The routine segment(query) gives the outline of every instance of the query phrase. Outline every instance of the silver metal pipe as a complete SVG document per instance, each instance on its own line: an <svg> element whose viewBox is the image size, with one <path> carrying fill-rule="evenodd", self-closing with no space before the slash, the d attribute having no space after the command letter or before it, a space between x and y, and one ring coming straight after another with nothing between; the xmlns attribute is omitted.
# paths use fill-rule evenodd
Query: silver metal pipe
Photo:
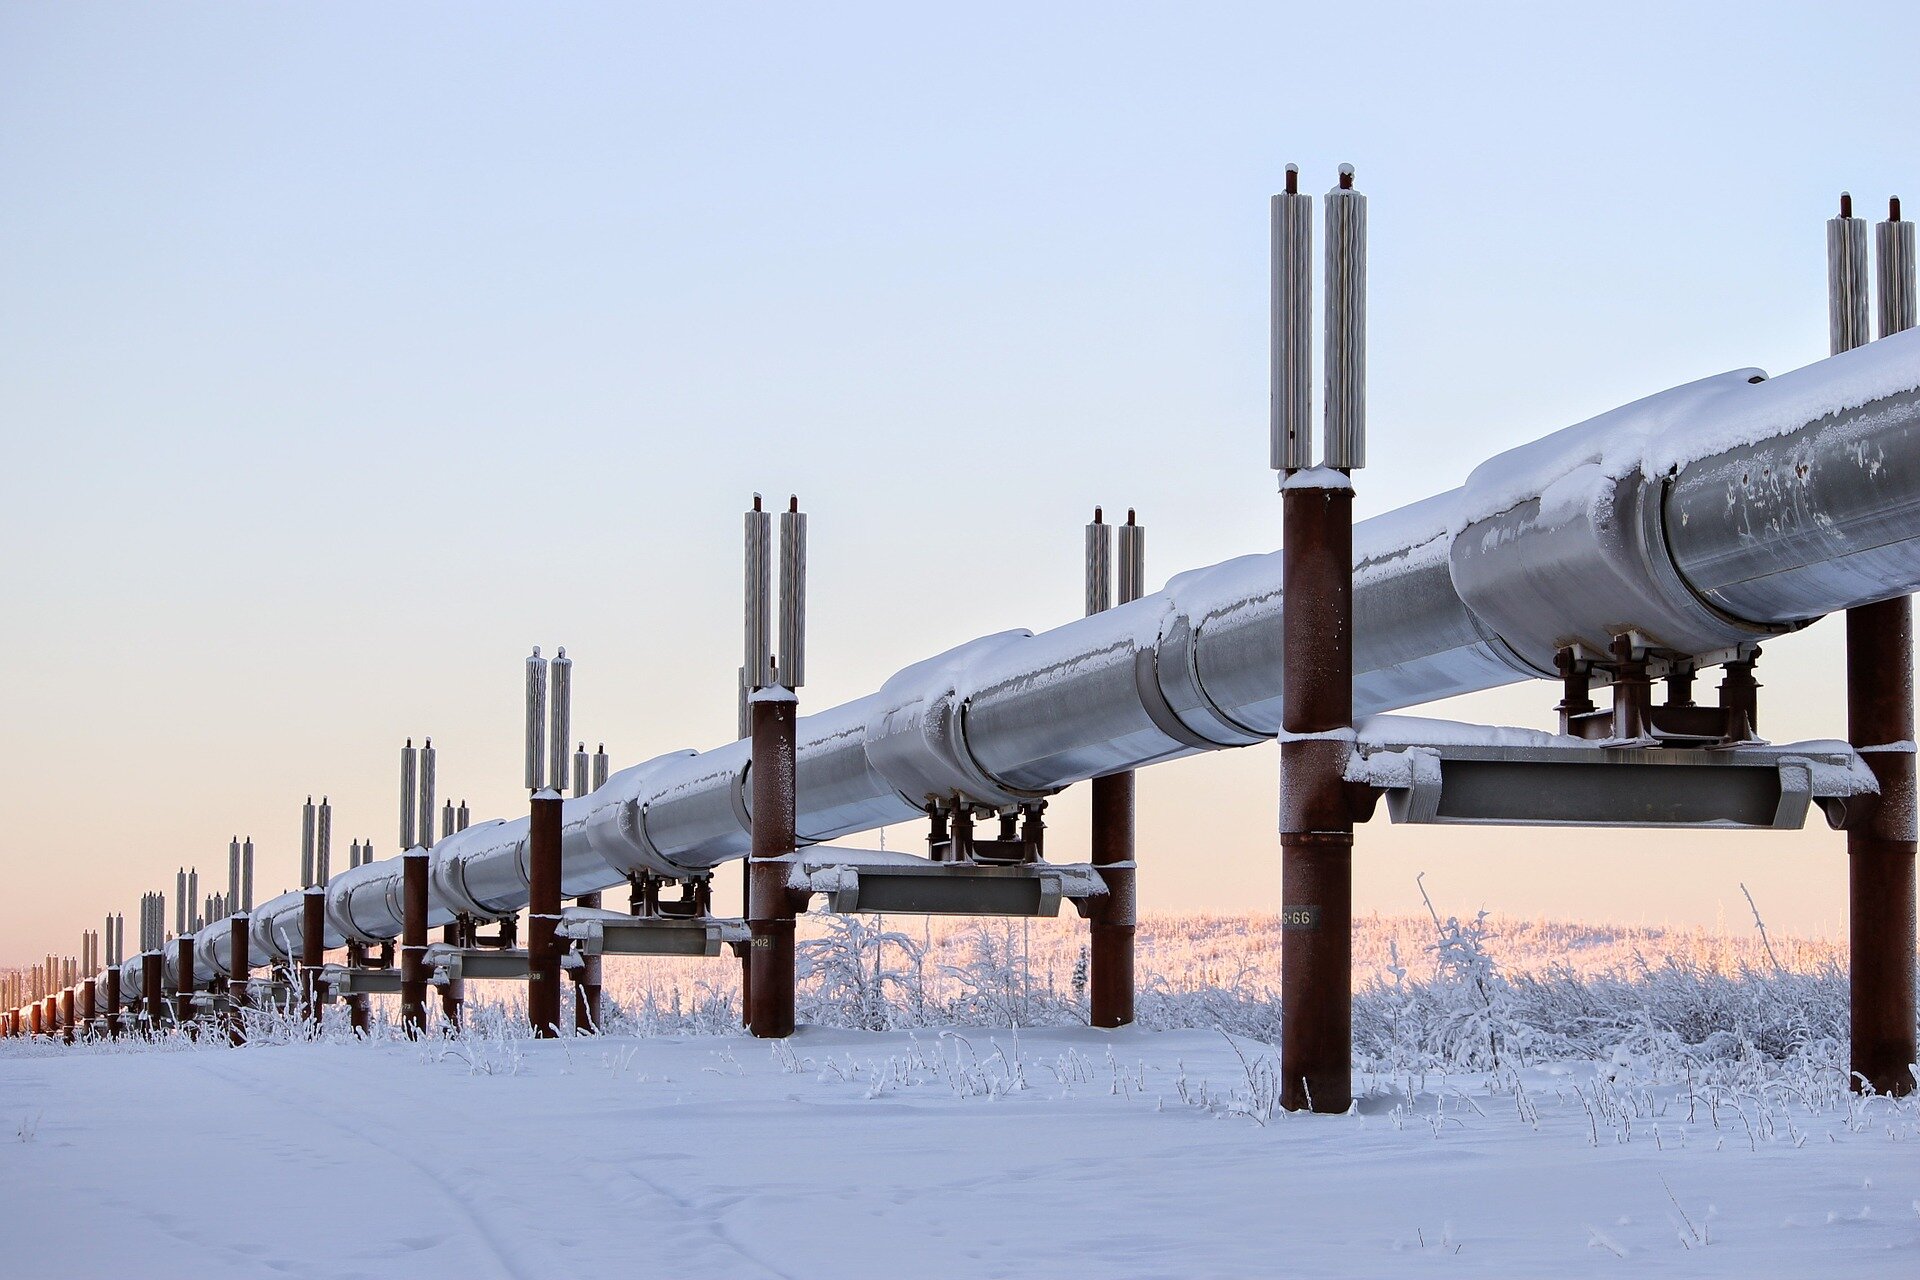
<svg viewBox="0 0 1920 1280"><path fill-rule="evenodd" d="M1102 509L1096 506L1093 519L1085 528L1084 580L1085 584L1085 613L1090 615L1102 612L1111 606L1111 527L1104 522Z"/></svg>
<svg viewBox="0 0 1920 1280"><path fill-rule="evenodd" d="M436 753L430 737L425 739L419 755L418 818L416 829L416 839L419 844L430 847L434 841L435 819Z"/></svg>
<svg viewBox="0 0 1920 1280"><path fill-rule="evenodd" d="M324 886L330 877L331 804L328 798L324 796L317 810L315 869L315 883Z"/></svg>
<svg viewBox="0 0 1920 1280"><path fill-rule="evenodd" d="M1144 527L1137 523L1135 510L1129 508L1126 523L1118 528L1117 579L1116 604L1127 604L1145 595Z"/></svg>
<svg viewBox="0 0 1920 1280"><path fill-rule="evenodd" d="M608 779L609 759L603 743L597 746L593 759L591 790L597 790L605 785ZM464 803L462 825L464 825Z"/></svg>
<svg viewBox="0 0 1920 1280"><path fill-rule="evenodd" d="M771 515L763 510L760 494L754 494L752 509L744 516L744 689L756 689L770 686L774 682L772 642Z"/></svg>
<svg viewBox="0 0 1920 1280"><path fill-rule="evenodd" d="M1902 218L1899 197L1890 199L1888 219L1876 224L1876 276L1878 307L1879 333L1882 338L1916 327L1916 257L1914 224Z"/></svg>
<svg viewBox="0 0 1920 1280"><path fill-rule="evenodd" d="M1342 164L1337 186L1326 194L1325 315L1325 435L1322 452L1326 466L1343 470L1358 469L1365 466L1366 382L1365 300L1366 296L1366 197L1353 188L1353 166Z"/></svg>
<svg viewBox="0 0 1920 1280"><path fill-rule="evenodd" d="M197 872L197 868L189 869L186 893L189 915L186 932L196 932L201 927L201 923L194 914L198 908L200 895Z"/></svg>
<svg viewBox="0 0 1920 1280"><path fill-rule="evenodd" d="M535 646L525 665L525 765L524 784L529 791L537 791L545 787L545 749L547 678L547 661L541 657L539 646ZM409 837L402 848L402 853L414 843Z"/></svg>
<svg viewBox="0 0 1920 1280"><path fill-rule="evenodd" d="M1839 215L1827 222L1830 335L1830 349L1833 354L1849 351L1870 341L1872 336L1868 323L1869 282L1868 269L1867 226L1863 219L1853 216L1851 194L1841 193Z"/></svg>
<svg viewBox="0 0 1920 1280"><path fill-rule="evenodd" d="M401 751L400 794L400 845L403 850L414 847L416 840L415 836L418 754L409 737Z"/></svg>
<svg viewBox="0 0 1920 1280"><path fill-rule="evenodd" d="M1281 472L1313 466L1313 440L1311 376L1313 198L1298 191L1298 166L1287 165L1285 191L1272 197L1270 213L1270 431L1270 466Z"/></svg>
<svg viewBox="0 0 1920 1280"><path fill-rule="evenodd" d="M185 868L177 869L175 904L175 923L174 932L177 936L187 930L187 882Z"/></svg>
<svg viewBox="0 0 1920 1280"><path fill-rule="evenodd" d="M243 909L251 911L254 899L254 848L252 840L249 836L242 844L242 901Z"/></svg>
<svg viewBox="0 0 1920 1280"><path fill-rule="evenodd" d="M564 646L559 648L550 666L550 742L551 758L547 784L557 791L564 792L567 785L567 771L568 751L565 744L571 739L571 663Z"/></svg>
<svg viewBox="0 0 1920 1280"><path fill-rule="evenodd" d="M798 689L805 683L806 580L807 576L807 516L798 509L797 496L790 499L790 507L780 518L780 619L778 661L778 683L789 689Z"/></svg>
<svg viewBox="0 0 1920 1280"><path fill-rule="evenodd" d="M578 743L572 759L572 790L575 797L587 794L589 790L590 766L589 757L582 743Z"/></svg>
<svg viewBox="0 0 1920 1280"><path fill-rule="evenodd" d="M1623 624L1706 663L1724 646L1793 627L1811 615L1920 588L1920 330L1766 381L1745 370L1653 396L1519 448L1477 470L1466 486L1355 526L1355 707L1362 716L1535 676L1555 639L1502 602L1556 589L1541 564L1579 567L1566 596L1541 609L1585 632ZM1211 749L1270 740L1281 720L1281 564L1278 553L1249 556L1173 577L1161 591L1038 635L1018 630L982 638L897 672L877 693L800 719L797 734L798 825L803 841L816 843L910 818L941 796L989 805L1050 794L1077 780ZM563 806L563 887L569 897L614 885L635 869L684 876L743 855L749 847L748 743L637 764ZM459 911L499 914L525 906L525 819L475 825L434 850L430 920L443 924ZM328 891L329 947L350 927L366 938L394 937L401 925L398 859L338 878ZM281 919L271 953L299 945L298 894L263 905L254 921Z"/></svg>
<svg viewBox="0 0 1920 1280"><path fill-rule="evenodd" d="M228 891L229 900L236 903L240 900L241 880L241 848L237 835L230 839L228 867Z"/></svg>
<svg viewBox="0 0 1920 1280"><path fill-rule="evenodd" d="M309 795L303 805L302 815L300 879L303 888L313 884L315 871L316 808Z"/></svg>

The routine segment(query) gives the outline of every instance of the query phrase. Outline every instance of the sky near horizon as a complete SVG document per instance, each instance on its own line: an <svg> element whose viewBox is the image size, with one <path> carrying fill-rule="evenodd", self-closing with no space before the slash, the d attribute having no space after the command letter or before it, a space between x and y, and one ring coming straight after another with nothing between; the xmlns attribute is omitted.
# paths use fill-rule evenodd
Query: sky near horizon
<svg viewBox="0 0 1920 1280"><path fill-rule="evenodd" d="M258 841L260 898L296 882L300 802L333 798L338 866L354 836L394 852L398 744L433 735L443 791L485 816L520 812L520 660L534 642L575 657L575 728L624 764L733 736L741 510L752 492L798 493L812 516L810 670L803 703L819 708L867 693L905 664L994 629L1053 627L1080 612L1081 527L1095 504L1137 508L1149 529L1148 580L1278 544L1279 504L1266 463L1267 198L1292 160L1317 192L1350 160L1371 200L1369 467L1356 480L1363 517L1455 485L1484 456L1672 384L1750 364L1778 373L1826 354L1822 223L1845 187L1877 218L1888 195L1920 190L1905 6L1494 6L1204 6L46 5L0 2L0 638L0 965L59 950L190 863L220 879L230 834ZM1414 911L1421 870L1442 909L1745 928L1744 881L1778 930L1835 933L1845 925L1843 842L1823 828L1793 836L1400 829L1363 827L1355 865L1358 910ZM1139 782L1143 911L1277 909L1276 756L1269 745L1154 767ZM1838 622L1767 646L1762 728L1774 739L1844 734ZM1558 691L1541 683L1461 699L1433 713L1545 726ZM1050 852L1066 860L1084 837L1084 797L1055 803Z"/></svg>

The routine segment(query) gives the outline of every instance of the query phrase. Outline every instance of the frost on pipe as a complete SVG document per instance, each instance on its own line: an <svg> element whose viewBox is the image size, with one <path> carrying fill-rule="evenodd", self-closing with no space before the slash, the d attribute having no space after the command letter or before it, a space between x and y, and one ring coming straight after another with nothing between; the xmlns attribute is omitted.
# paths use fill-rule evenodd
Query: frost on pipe
<svg viewBox="0 0 1920 1280"><path fill-rule="evenodd" d="M1741 618L1799 622L1911 591L1920 575L1920 330L1888 337L1755 386L1723 415L1719 434L1675 438L1670 456L1653 460L1678 470L1666 493L1667 529L1674 557L1690 584L1717 607Z"/></svg>
<svg viewBox="0 0 1920 1280"><path fill-rule="evenodd" d="M1508 452L1477 469L1467 485L1355 526L1355 712L1363 716L1550 673L1555 647L1575 641L1598 649L1627 629L1677 653L1710 663L1724 647L1791 628L1820 614L1920 588L1920 332L1896 336L1771 380L1744 369L1671 389ZM982 638L902 670L873 695L798 721L798 830L808 844L914 817L930 801L957 798L997 806L1046 795L1079 780L1200 751L1267 740L1280 728L1282 557L1253 555L1176 576L1162 592L1037 635L1016 630ZM563 810L563 879L570 896L617 883L629 870L691 875L748 852L750 745L740 740L704 753L681 752L623 771ZM442 923L456 911L510 912L526 905L525 819L474 826L435 847L431 918ZM396 936L400 929L398 860L368 864L330 893L328 942ZM261 955L282 960L299 952L299 895L290 893L255 911L254 940Z"/></svg>

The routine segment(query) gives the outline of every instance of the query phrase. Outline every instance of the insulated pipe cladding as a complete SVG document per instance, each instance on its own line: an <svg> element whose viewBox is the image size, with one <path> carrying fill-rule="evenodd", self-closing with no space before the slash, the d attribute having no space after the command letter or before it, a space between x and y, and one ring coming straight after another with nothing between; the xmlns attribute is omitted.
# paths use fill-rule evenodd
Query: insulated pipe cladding
<svg viewBox="0 0 1920 1280"><path fill-rule="evenodd" d="M1920 331L1908 331L1772 379L1745 368L1659 393L1508 451L1477 467L1463 486L1355 526L1355 713L1361 716L1554 673L1555 652L1571 642L1602 651L1621 628L1637 629L1654 650L1711 665L1753 641L1793 630L1824 614L1920 589ZM916 817L930 801L964 798L993 808L1041 797L1087 778L1204 751L1271 740L1281 724L1281 555L1254 554L1176 576L1160 592L1039 634L1016 630L983 637L901 670L872 695L799 719L797 748L798 836L805 845ZM680 751L615 772L590 794L563 802L563 893L570 898L614 886L635 870L685 877L749 851L748 743L739 740L705 752ZM525 907L527 818L473 824L432 850L430 920L502 914ZM387 859L339 875L327 889L326 946L391 939L402 929L402 859ZM265 902L252 915L256 955L283 961L300 954L299 894Z"/></svg>

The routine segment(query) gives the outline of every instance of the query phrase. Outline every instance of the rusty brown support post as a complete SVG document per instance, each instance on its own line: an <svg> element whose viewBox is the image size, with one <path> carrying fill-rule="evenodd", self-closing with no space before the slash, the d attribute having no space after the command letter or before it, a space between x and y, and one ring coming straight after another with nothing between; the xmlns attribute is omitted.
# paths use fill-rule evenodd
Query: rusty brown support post
<svg viewBox="0 0 1920 1280"><path fill-rule="evenodd" d="M439 988L439 995L443 1019L449 1027L456 1028L461 1025L464 996L464 977L449 976ZM445 945L463 947L472 944L467 936L469 931L465 922L458 921L443 927L442 940Z"/></svg>
<svg viewBox="0 0 1920 1280"><path fill-rule="evenodd" d="M1860 751L1881 788L1848 821L1851 1055L1854 1088L1902 1096L1916 1087L1909 1064L1916 1060L1916 878L1916 795L1912 609L1910 596L1849 609L1846 619L1849 742Z"/></svg>
<svg viewBox="0 0 1920 1280"><path fill-rule="evenodd" d="M69 987L60 992L58 1017L60 1021L64 1043L70 1046L75 1043L75 1002L73 989Z"/></svg>
<svg viewBox="0 0 1920 1280"><path fill-rule="evenodd" d="M187 934L177 938L177 967L175 987L175 1019L182 1028L191 1028L194 1019L193 1000L195 989L195 952L193 935Z"/></svg>
<svg viewBox="0 0 1920 1280"><path fill-rule="evenodd" d="M600 1029L602 996L602 956L597 953L582 954L582 967L576 971L575 992L575 1031L581 1033L595 1033ZM598 910L602 903L601 893L596 892L576 897L576 906Z"/></svg>
<svg viewBox="0 0 1920 1280"><path fill-rule="evenodd" d="M78 1016L79 1026L83 1034L91 1034L98 1013L97 1006L95 978L90 976L82 979L80 987Z"/></svg>
<svg viewBox="0 0 1920 1280"><path fill-rule="evenodd" d="M1095 899L1090 909L1088 989L1090 1025L1097 1027L1117 1027L1133 1023L1136 918L1135 821L1135 774L1131 771L1094 778L1091 783L1091 859L1106 885L1107 893Z"/></svg>
<svg viewBox="0 0 1920 1280"><path fill-rule="evenodd" d="M244 911L230 917L230 960L229 964L227 1021L230 1045L238 1046L245 1043L245 1013L250 1004L250 915Z"/></svg>
<svg viewBox="0 0 1920 1280"><path fill-rule="evenodd" d="M789 865L785 860L795 846L795 734L798 704L791 692L778 687L757 691L751 702L752 758L751 857L748 865L751 983L749 1001L750 1033L759 1038L783 1038L792 1034L795 1024L795 914L786 882Z"/></svg>
<svg viewBox="0 0 1920 1280"><path fill-rule="evenodd" d="M410 1037L424 1033L426 1023L426 957L428 946L428 852L417 846L408 850L403 858L403 929L400 953L401 971L401 1015L403 1028Z"/></svg>
<svg viewBox="0 0 1920 1280"><path fill-rule="evenodd" d="M163 956L157 950L142 954L142 1014L150 1037L159 1034L163 1028L165 1019L163 984Z"/></svg>
<svg viewBox="0 0 1920 1280"><path fill-rule="evenodd" d="M562 950L558 929L561 910L561 830L562 800L556 790L543 789L532 797L529 838L528 979L527 1005L530 1024L536 1039L557 1037L561 1014L560 989Z"/></svg>
<svg viewBox="0 0 1920 1280"><path fill-rule="evenodd" d="M353 1032L364 1034L370 1030L370 998L364 991L349 992L346 999L349 1015L349 1025ZM350 969L357 974L365 971L367 964L366 944L350 940L347 944L348 962Z"/></svg>
<svg viewBox="0 0 1920 1280"><path fill-rule="evenodd" d="M741 1026L746 1027L751 1025L752 980L752 948L750 942L739 950L740 962L740 987L741 995L740 1012ZM742 863L742 919L752 919L752 891L751 858Z"/></svg>
<svg viewBox="0 0 1920 1280"><path fill-rule="evenodd" d="M304 891L302 902L302 949L300 971L300 987L304 1021L309 1035L318 1035L322 1018L322 989L321 978L325 954L324 889L317 884L308 886Z"/></svg>
<svg viewBox="0 0 1920 1280"><path fill-rule="evenodd" d="M121 989L122 973L118 963L108 966L105 977L106 989L105 1030L109 1038L118 1038L122 1032L121 1019L122 996Z"/></svg>
<svg viewBox="0 0 1920 1280"><path fill-rule="evenodd" d="M29 1035L35 1037L42 1035L43 1011L44 1001L37 1000L32 1005L29 1011Z"/></svg>
<svg viewBox="0 0 1920 1280"><path fill-rule="evenodd" d="M1344 1113L1351 1103L1351 896L1353 825L1344 780L1352 720L1352 490L1345 478L1329 470L1323 483L1305 484L1306 472L1290 478L1283 494L1283 729L1281 748L1281 834L1283 868L1282 1001L1282 1104L1289 1109Z"/></svg>

